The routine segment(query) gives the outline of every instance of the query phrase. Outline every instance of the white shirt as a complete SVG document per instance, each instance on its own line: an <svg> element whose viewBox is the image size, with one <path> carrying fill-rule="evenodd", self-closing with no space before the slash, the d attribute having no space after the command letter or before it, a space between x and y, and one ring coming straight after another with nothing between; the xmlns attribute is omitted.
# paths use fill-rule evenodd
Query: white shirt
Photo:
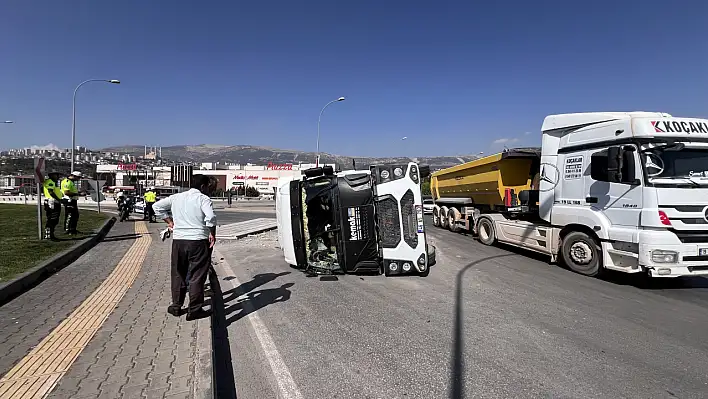
<svg viewBox="0 0 708 399"><path fill-rule="evenodd" d="M197 189L190 189L188 191L172 195L166 198L160 200L153 204L153 209L157 217L161 219L172 217L174 222L173 239L190 240L201 240L208 239L211 227L216 226L216 217L213 210L212 200Z"/></svg>

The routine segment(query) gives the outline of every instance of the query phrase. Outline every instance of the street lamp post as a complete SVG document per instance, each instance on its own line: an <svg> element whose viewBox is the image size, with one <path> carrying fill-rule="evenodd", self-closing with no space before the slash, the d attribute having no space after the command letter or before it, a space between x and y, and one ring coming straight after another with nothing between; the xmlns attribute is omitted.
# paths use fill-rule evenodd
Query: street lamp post
<svg viewBox="0 0 708 399"><path fill-rule="evenodd" d="M331 104L336 102L340 102L345 100L345 97L339 97L339 98L331 101L326 104L322 109L319 115L318 121L317 134L317 144L316 167L320 166L319 165L320 153L319 149L320 135L320 127L321 117L325 109Z"/></svg>
<svg viewBox="0 0 708 399"><path fill-rule="evenodd" d="M77 92L81 86L87 83L92 82L105 82L115 84L120 84L119 80L93 79L89 79L81 83L75 88L73 96L72 117L72 137L71 160L71 172L74 172L75 156L76 139L75 130L75 125L76 115L75 110L76 98Z"/></svg>

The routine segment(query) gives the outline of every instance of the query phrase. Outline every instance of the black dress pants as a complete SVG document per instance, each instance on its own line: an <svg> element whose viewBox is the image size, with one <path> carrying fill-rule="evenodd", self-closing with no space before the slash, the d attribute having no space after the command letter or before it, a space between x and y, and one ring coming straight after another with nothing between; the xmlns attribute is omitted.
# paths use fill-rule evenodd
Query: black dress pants
<svg viewBox="0 0 708 399"><path fill-rule="evenodd" d="M208 240L191 240L173 239L172 243L171 264L171 283L172 299L173 305L177 305L181 307L184 303L187 291L189 290L189 301L188 312L190 313L201 309L204 303L204 287L210 265L210 250Z"/></svg>
<svg viewBox="0 0 708 399"><path fill-rule="evenodd" d="M78 204L76 199L72 199L65 202L65 212L64 227L66 232L73 233L77 231L79 216Z"/></svg>

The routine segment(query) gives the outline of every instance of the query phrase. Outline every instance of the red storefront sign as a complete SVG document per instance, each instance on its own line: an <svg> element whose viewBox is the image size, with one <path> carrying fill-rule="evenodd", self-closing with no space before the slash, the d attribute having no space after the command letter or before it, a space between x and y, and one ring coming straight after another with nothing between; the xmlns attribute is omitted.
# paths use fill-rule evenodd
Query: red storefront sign
<svg viewBox="0 0 708 399"><path fill-rule="evenodd" d="M267 170L293 170L293 164L277 164L270 162L269 162L267 166Z"/></svg>
<svg viewBox="0 0 708 399"><path fill-rule="evenodd" d="M128 164L120 163L117 165L117 169L120 170L137 170L137 164Z"/></svg>

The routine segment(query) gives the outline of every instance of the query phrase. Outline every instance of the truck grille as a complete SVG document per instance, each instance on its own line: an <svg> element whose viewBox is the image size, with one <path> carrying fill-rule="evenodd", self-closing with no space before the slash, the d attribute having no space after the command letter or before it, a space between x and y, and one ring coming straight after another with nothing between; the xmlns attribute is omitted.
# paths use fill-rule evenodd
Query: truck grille
<svg viewBox="0 0 708 399"><path fill-rule="evenodd" d="M414 206L415 204L414 196L412 191L408 190L403 196L400 201L401 216L403 225L403 240L412 248L417 248L418 244L417 225L416 215Z"/></svg>
<svg viewBox="0 0 708 399"><path fill-rule="evenodd" d="M704 231L681 231L673 229L668 229L675 234L682 243L708 243L708 231L702 230Z"/></svg>
<svg viewBox="0 0 708 399"><path fill-rule="evenodd" d="M384 199L377 201L376 206L378 225L382 248L395 248L399 243L401 239L401 231L399 219L399 209L396 201L392 196Z"/></svg>

